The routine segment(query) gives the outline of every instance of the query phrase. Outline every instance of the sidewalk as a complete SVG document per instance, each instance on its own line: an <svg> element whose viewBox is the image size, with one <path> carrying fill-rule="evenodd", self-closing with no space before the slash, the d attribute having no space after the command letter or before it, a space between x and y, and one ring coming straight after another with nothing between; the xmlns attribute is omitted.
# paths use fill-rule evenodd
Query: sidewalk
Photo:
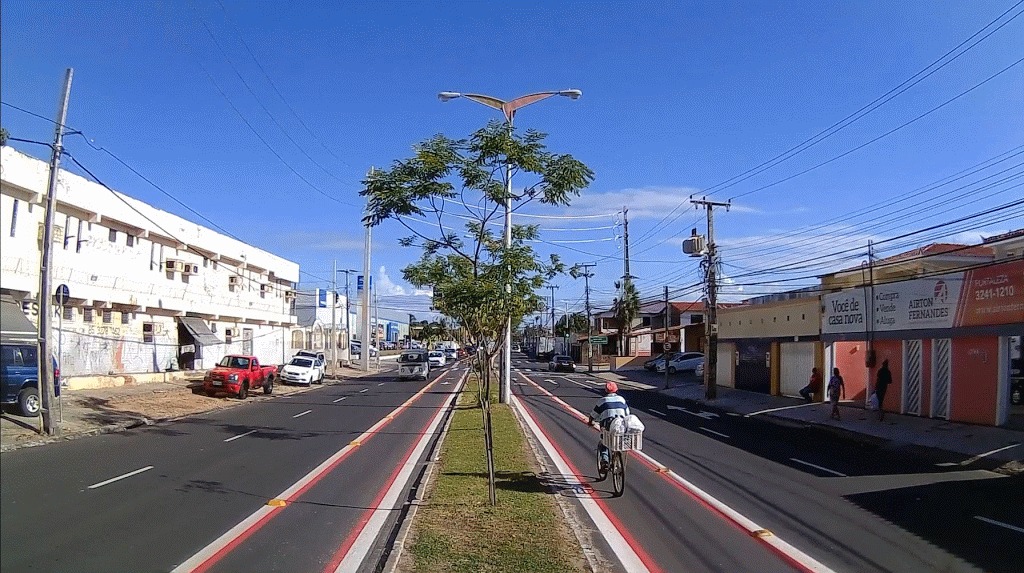
<svg viewBox="0 0 1024 573"><path fill-rule="evenodd" d="M0 452L92 435L120 431L131 428L242 405L247 402L271 399L276 396L308 391L307 387L275 384L273 394L267 397L260 391L252 392L246 401L225 397L211 397L192 391L201 386L202 378L194 376L183 382L160 382L83 390L62 389L63 403L60 410L54 408L54 420L62 414L61 435L52 437L39 434L39 418L28 418L5 412L0 417ZM325 384L340 384L349 379L357 379L369 374L352 368L343 368L340 378L325 378Z"/></svg>
<svg viewBox="0 0 1024 573"><path fill-rule="evenodd" d="M800 398L776 396L718 386L716 400L705 400L703 384L673 380L674 384L658 392L704 409L748 417L764 417L778 423L817 427L836 432L861 441L898 447L916 447L952 453L949 463L965 466L982 458L1000 465L1002 470L1011 473L1024 473L1024 432L1005 428L953 422L945 420L886 412L884 421L878 421L876 412L866 410L862 405L847 401L840 402L841 421L830 419L831 404L821 402L807 404ZM593 375L607 380L637 382L644 382L625 376L628 372L612 373L601 372Z"/></svg>

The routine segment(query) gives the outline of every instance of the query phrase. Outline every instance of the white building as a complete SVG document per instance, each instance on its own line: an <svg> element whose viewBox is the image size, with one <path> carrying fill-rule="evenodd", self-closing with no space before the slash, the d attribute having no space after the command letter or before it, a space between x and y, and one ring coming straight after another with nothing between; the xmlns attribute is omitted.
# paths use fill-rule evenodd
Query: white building
<svg viewBox="0 0 1024 573"><path fill-rule="evenodd" d="M360 320L361 304L357 291L353 290L351 303L348 309L349 319L347 325L345 320L346 308L346 297L343 293L332 294L331 290L318 288L308 292L297 291L294 309L299 327L291 332L291 355L302 349L323 351L331 361L331 325L333 320L335 325L334 330L337 347L336 356L340 366L350 360L349 347L350 340L362 340ZM371 338L375 332L379 340L397 343L409 335L408 313L371 307Z"/></svg>
<svg viewBox="0 0 1024 573"><path fill-rule="evenodd" d="M59 350L62 376L158 372L169 370L208 367L230 352L252 354L267 363L281 363L288 354L286 338L296 320L294 313L294 288L299 276L299 265L94 183L63 170L58 179L51 265L53 286L67 285L71 298L62 311L55 308L52 347ZM36 322L42 226L48 182L48 163L3 146L0 161L0 293L19 302L31 321Z"/></svg>

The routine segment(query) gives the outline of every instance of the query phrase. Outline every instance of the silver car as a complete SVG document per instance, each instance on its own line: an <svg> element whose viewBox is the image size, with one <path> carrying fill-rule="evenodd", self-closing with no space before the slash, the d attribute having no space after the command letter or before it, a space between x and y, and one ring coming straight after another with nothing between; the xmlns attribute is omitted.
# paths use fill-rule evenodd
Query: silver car
<svg viewBox="0 0 1024 573"><path fill-rule="evenodd" d="M678 372L694 372L699 364L703 363L705 358L703 354L699 352L684 352L671 358L668 362L667 366L669 374L674 374ZM665 372L665 363L660 363L657 368L659 372Z"/></svg>

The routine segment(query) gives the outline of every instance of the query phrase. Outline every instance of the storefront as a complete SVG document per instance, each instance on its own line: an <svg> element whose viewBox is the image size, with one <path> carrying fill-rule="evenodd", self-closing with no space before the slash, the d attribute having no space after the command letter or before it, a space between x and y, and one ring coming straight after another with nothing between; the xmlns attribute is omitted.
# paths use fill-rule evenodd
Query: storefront
<svg viewBox="0 0 1024 573"><path fill-rule="evenodd" d="M822 338L826 344L826 368L839 368L845 382L847 398L865 402L873 389L878 370L886 359L894 381L887 392L883 406L886 411L990 425L1005 425L1010 414L1011 361L1015 353L1014 343L1024 331L1024 261L1019 260L981 267L969 271L844 290L823 296Z"/></svg>

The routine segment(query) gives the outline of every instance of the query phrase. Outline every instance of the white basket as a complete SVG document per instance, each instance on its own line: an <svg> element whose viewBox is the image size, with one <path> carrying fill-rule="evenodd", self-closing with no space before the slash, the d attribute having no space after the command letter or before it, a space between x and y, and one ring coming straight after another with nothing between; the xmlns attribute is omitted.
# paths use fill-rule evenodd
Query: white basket
<svg viewBox="0 0 1024 573"><path fill-rule="evenodd" d="M618 433L602 432L602 443L612 451L617 451L642 450L642 431L638 432L627 431L626 433Z"/></svg>

